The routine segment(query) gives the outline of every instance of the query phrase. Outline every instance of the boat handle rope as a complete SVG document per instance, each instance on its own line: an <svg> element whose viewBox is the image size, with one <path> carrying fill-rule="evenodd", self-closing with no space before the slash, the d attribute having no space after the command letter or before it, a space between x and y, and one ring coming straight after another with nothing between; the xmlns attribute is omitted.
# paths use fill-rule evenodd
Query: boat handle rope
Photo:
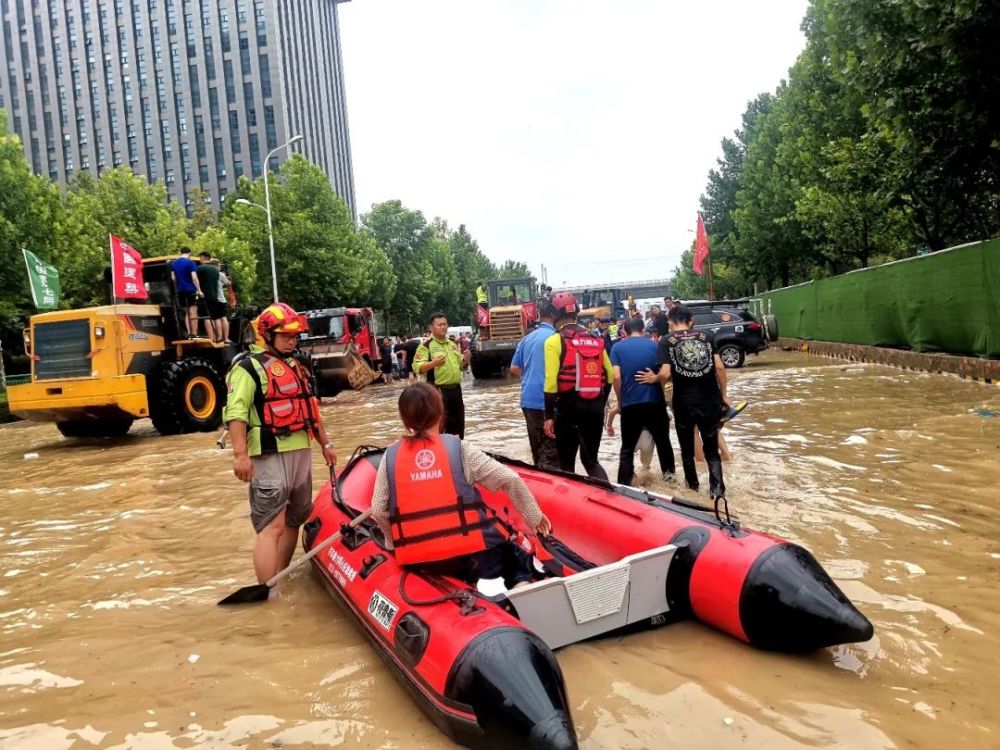
<svg viewBox="0 0 1000 750"><path fill-rule="evenodd" d="M479 609L475 595L469 590L457 590L432 599L420 600L411 598L405 591L405 584L407 579L411 574L410 570L404 569L400 578L399 587L399 593L404 602L411 606L431 606L452 601L457 603L463 616L471 614ZM440 585L435 584L425 578L428 584L433 585L440 589Z"/></svg>
<svg viewBox="0 0 1000 750"><path fill-rule="evenodd" d="M734 522L731 517L727 500L723 494L714 498L714 510L715 516L722 529L732 536L739 531L739 526L738 522ZM720 512L720 502L722 505L722 512ZM723 520L723 512L725 516Z"/></svg>

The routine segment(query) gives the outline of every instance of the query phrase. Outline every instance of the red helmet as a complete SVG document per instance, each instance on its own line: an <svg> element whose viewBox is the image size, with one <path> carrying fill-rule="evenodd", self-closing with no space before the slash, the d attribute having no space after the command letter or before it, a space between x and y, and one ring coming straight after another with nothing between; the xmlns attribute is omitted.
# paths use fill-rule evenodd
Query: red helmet
<svg viewBox="0 0 1000 750"><path fill-rule="evenodd" d="M270 333L276 333L297 334L307 332L308 327L304 317L295 312L291 307L284 303L276 302L264 309L258 318L257 327L261 336Z"/></svg>
<svg viewBox="0 0 1000 750"><path fill-rule="evenodd" d="M573 294L566 291L560 291L553 294L547 307L547 311L556 318L568 315L577 314L579 311L579 307Z"/></svg>

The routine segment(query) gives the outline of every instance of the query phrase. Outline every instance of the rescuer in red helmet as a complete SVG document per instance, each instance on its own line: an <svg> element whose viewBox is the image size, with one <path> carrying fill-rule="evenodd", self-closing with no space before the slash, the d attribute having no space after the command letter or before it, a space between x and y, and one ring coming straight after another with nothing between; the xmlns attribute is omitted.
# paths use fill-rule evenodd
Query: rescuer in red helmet
<svg viewBox="0 0 1000 750"><path fill-rule="evenodd" d="M613 379L613 370L603 338L594 337L578 321L579 308L573 295L562 290L553 294L549 303L549 311L555 319L555 332L544 342L545 376L544 433L556 440L561 470L574 472L578 450L588 476L607 480L607 474L598 461L598 451L603 431L604 410Z"/></svg>
<svg viewBox="0 0 1000 750"><path fill-rule="evenodd" d="M289 564L298 538L298 529L305 521L312 509L311 438L315 437L320 443L326 463L333 467L337 457L322 425L310 374L293 356L300 334L309 331L305 319L286 304L278 302L267 306L257 320L255 326L266 348L247 356L233 366L227 376L228 396L223 416L232 437L234 474L249 485L250 518L257 536L253 552L253 564L259 582L264 583Z"/></svg>

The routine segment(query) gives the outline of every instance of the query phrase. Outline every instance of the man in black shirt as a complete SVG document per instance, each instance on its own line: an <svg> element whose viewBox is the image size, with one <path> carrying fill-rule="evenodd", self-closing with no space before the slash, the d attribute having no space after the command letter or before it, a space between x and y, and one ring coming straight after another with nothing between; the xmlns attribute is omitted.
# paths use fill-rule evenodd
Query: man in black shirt
<svg viewBox="0 0 1000 750"><path fill-rule="evenodd" d="M405 363L404 378L415 383L417 378L413 368L413 362L417 349L420 345L421 339L417 337L413 337L402 345L401 347L405 353Z"/></svg>
<svg viewBox="0 0 1000 750"><path fill-rule="evenodd" d="M710 495L714 500L725 496L718 430L720 420L729 408L727 396L727 378L724 365L703 333L694 331L692 314L684 305L677 305L668 313L669 333L659 340L659 360L662 366L658 375L648 369L636 375L636 381L647 383L673 381L673 408L677 435L680 444L685 481L689 488L698 491L699 483L695 462L694 428L700 431L709 472Z"/></svg>

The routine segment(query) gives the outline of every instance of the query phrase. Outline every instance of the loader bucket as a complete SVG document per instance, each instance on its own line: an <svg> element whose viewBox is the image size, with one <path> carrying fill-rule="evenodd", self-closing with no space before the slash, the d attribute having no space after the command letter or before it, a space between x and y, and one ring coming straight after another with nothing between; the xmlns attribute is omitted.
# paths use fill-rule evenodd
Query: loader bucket
<svg viewBox="0 0 1000 750"><path fill-rule="evenodd" d="M306 341L300 346L309 356L319 396L332 396L344 390L360 390L376 380L378 373L373 370L358 353L354 344L344 344L321 342L314 343Z"/></svg>

